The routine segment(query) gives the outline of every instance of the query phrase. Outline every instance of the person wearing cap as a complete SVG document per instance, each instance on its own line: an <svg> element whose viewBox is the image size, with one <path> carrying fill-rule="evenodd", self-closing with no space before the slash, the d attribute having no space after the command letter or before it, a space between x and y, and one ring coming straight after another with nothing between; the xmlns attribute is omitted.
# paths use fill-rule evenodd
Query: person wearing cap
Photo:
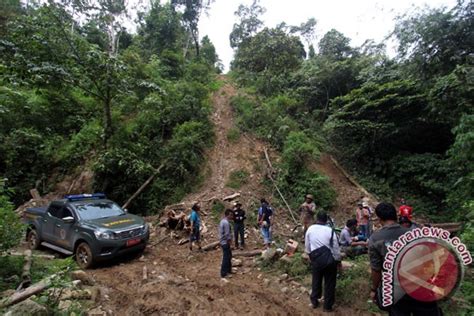
<svg viewBox="0 0 474 316"><path fill-rule="evenodd" d="M192 208L189 220L190 220L191 224L190 243L189 249L192 251L192 246L194 241L198 245L198 249L201 250L200 235L200 225L201 221L199 216L200 206L198 202L193 202Z"/></svg>
<svg viewBox="0 0 474 316"><path fill-rule="evenodd" d="M305 235L308 228L308 227L314 223L314 215L316 210L316 206L314 202L314 198L312 194L307 194L305 197L305 202L301 204L300 209L299 207L301 223L304 229L303 233L303 237Z"/></svg>
<svg viewBox="0 0 474 316"><path fill-rule="evenodd" d="M407 204L404 198L400 199L401 205L399 208L399 214L397 214L401 217L403 216L408 218L411 222L412 218L412 216L413 208Z"/></svg>
<svg viewBox="0 0 474 316"><path fill-rule="evenodd" d="M245 247L244 232L245 228L244 221L246 219L246 215L245 210L241 209L242 204L238 201L235 201L234 204L233 214L234 224L234 231L235 247L239 249L239 234L240 236L240 249L243 249Z"/></svg>

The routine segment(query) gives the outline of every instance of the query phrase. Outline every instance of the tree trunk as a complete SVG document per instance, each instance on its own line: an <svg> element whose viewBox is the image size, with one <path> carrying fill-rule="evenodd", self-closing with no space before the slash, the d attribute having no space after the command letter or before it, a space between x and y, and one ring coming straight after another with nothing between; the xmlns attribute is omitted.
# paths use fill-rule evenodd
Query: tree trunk
<svg viewBox="0 0 474 316"><path fill-rule="evenodd" d="M107 92L106 101L105 99L103 103L104 107L103 109L104 111L104 147L107 148L108 142L108 141L111 137L113 133L112 121L111 112L111 106L110 89L111 88L107 87Z"/></svg>
<svg viewBox="0 0 474 316"><path fill-rule="evenodd" d="M6 307L20 302L38 293L39 293L50 286L53 278L57 276L55 274L45 279L44 279L37 283L27 288L26 290L19 292L14 293L14 294L0 302L0 308Z"/></svg>

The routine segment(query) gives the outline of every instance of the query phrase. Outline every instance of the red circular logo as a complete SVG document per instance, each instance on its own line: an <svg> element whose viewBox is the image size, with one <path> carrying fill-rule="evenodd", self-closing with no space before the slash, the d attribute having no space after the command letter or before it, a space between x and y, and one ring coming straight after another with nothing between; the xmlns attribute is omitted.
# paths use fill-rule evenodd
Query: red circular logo
<svg viewBox="0 0 474 316"><path fill-rule="evenodd" d="M450 295L456 288L462 277L462 270L457 256L452 249L440 240L434 239L429 239L416 242L403 250L399 258L396 271L401 288L409 295L413 298L419 301L428 302L437 301Z"/></svg>

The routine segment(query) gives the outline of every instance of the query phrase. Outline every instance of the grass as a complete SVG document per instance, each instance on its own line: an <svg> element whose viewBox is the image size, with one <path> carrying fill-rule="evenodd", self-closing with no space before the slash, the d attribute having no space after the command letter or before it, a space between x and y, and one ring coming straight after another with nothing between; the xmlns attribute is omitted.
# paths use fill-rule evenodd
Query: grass
<svg viewBox="0 0 474 316"><path fill-rule="evenodd" d="M226 184L226 186L227 186L234 189L238 189L248 182L249 173L245 170L241 169L242 170L232 171Z"/></svg>
<svg viewBox="0 0 474 316"><path fill-rule="evenodd" d="M220 220L225 209L225 205L222 202L218 201L214 201L212 206L211 209L211 215L215 222L218 223Z"/></svg>
<svg viewBox="0 0 474 316"><path fill-rule="evenodd" d="M227 138L230 143L236 143L240 138L240 133L239 129L233 127L229 129L227 133Z"/></svg>

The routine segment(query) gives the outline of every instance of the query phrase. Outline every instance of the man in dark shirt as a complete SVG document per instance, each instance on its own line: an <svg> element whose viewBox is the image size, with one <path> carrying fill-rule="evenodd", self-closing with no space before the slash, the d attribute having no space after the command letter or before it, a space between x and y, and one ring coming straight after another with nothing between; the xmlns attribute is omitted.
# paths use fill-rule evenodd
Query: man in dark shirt
<svg viewBox="0 0 474 316"><path fill-rule="evenodd" d="M401 226L397 221L397 212L394 206L389 203L381 203L375 208L375 212L380 221L382 228L371 235L369 242L369 253L372 281L370 296L375 303L376 297L377 289L382 285L382 278L384 258L388 251L387 248L402 235L410 229ZM441 315L436 303L426 303L418 301L405 294L389 308L389 315L394 316L425 315L436 316Z"/></svg>
<svg viewBox="0 0 474 316"><path fill-rule="evenodd" d="M245 218L246 220L245 210L241 209L242 204L238 201L236 201L234 205L233 215L234 221L234 231L235 247L239 249L239 234L240 236L240 249L243 249L245 245L244 234L245 227L244 222Z"/></svg>

